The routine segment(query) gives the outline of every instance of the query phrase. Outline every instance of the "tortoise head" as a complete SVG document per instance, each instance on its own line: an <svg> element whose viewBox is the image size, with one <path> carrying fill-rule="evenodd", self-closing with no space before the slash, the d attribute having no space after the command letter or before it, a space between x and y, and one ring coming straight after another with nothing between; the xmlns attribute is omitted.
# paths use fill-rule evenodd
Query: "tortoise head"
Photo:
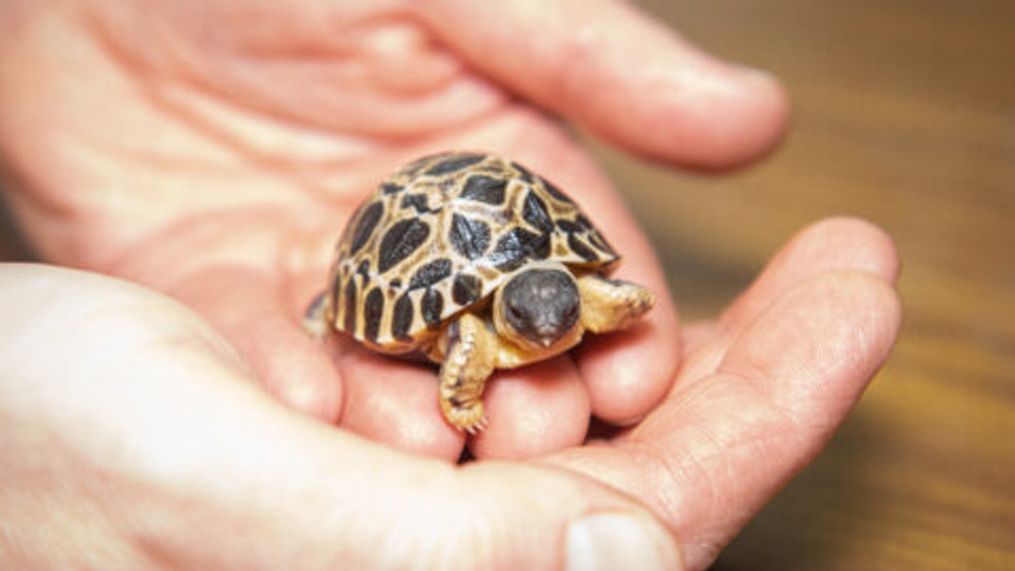
<svg viewBox="0 0 1015 571"><path fill-rule="evenodd" d="M494 301L494 324L500 334L521 347L528 347L541 350L549 347L575 330L580 316L580 297L574 276L560 263L529 266L513 275L497 292Z"/></svg>

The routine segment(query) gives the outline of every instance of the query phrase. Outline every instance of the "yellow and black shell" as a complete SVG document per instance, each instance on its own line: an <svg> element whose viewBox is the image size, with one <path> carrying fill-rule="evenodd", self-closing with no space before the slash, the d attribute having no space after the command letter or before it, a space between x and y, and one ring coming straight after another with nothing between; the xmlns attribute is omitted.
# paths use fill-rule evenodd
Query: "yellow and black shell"
<svg viewBox="0 0 1015 571"><path fill-rule="evenodd" d="M327 317L332 326L372 348L389 353L404 353L414 350L440 330L441 326L457 313L485 302L512 272L535 260L556 260L568 266L606 273L616 265L620 258L571 198L549 182L516 163L494 155L468 152L451 152L424 157L399 169L375 190L351 217L336 247L336 260L331 272Z"/></svg>

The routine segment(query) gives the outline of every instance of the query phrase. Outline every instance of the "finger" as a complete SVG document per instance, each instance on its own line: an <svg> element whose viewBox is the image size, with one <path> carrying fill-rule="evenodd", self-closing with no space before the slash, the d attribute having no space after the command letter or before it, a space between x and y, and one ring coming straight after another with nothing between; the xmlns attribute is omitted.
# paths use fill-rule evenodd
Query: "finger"
<svg viewBox="0 0 1015 571"><path fill-rule="evenodd" d="M881 366L897 335L901 313L899 301L894 289L879 277L860 272L830 272L814 277L774 302L729 350L719 368L719 374L732 375L752 384L756 391L802 426L811 426L827 430L835 426L853 404L874 372Z"/></svg>
<svg viewBox="0 0 1015 571"><path fill-rule="evenodd" d="M324 346L309 337L284 305L275 283L261 272L228 267L198 271L172 289L171 294L185 301L220 329L241 352L252 366L264 387L287 405L328 422L336 422L342 408L342 381Z"/></svg>
<svg viewBox="0 0 1015 571"><path fill-rule="evenodd" d="M735 341L741 330L752 322L786 291L814 276L829 271L853 271L868 272L887 281L893 281L897 277L899 264L897 252L892 238L881 229L862 219L846 217L834 217L817 222L800 231L768 264L756 281L725 310L719 321L708 325L709 335L692 338L687 350L688 358L682 369L680 387L686 388L702 377L715 371L727 348Z"/></svg>
<svg viewBox="0 0 1015 571"><path fill-rule="evenodd" d="M788 114L785 96L774 79L763 73L722 62L706 54L627 3L602 0L571 0L549 3L533 0L479 4L465 0L432 0L420 4L420 12L443 40L459 51L478 68L535 101L578 122L598 134L635 152L685 165L708 168L726 167L750 161L767 151L780 139Z"/></svg>
<svg viewBox="0 0 1015 571"><path fill-rule="evenodd" d="M723 323L728 329L747 323L763 311L779 296L790 288L822 272L840 270L868 272L890 282L896 279L900 267L893 239L882 229L863 219L847 217L833 217L813 224L802 230L775 256L752 286L724 314Z"/></svg>
<svg viewBox="0 0 1015 571"><path fill-rule="evenodd" d="M572 360L565 355L554 359L519 369L502 371L491 378L486 387L484 401L489 421L488 427L477 436L472 438L469 447L476 458L525 458L581 444L589 426L590 409L588 396Z"/></svg>
<svg viewBox="0 0 1015 571"><path fill-rule="evenodd" d="M453 461L457 460L463 449L465 437L444 419L438 405L438 382L433 369L427 365L412 363L373 353L346 339L336 339L343 347L340 365L346 384L346 405L342 415L342 426L357 433L403 450Z"/></svg>
<svg viewBox="0 0 1015 571"><path fill-rule="evenodd" d="M885 281L866 272L829 272L812 278L781 296L754 321L730 348L717 373L673 396L614 447L601 446L560 455L555 460L629 490L663 515L686 548L689 568L703 567L761 505L820 449L888 354L898 331L901 309L896 294Z"/></svg>
<svg viewBox="0 0 1015 571"><path fill-rule="evenodd" d="M290 482L254 504L280 524L266 529L263 541L236 541L233 534L214 553L240 551L239 567L271 560L280 553L294 556L279 568L321 569L337 567L360 569L401 569L421 566L478 569L682 569L680 555L668 531L640 505L614 490L568 473L504 463L477 463L460 470L403 455L377 445L322 431L319 426L281 427L276 423L266 423L276 436L266 441L265 461L271 464L257 480ZM233 483L241 488L252 488L250 475L236 474ZM287 462L269 462L278 454L285 454ZM397 528L398 542L384 541ZM245 542L272 547L251 550Z"/></svg>
<svg viewBox="0 0 1015 571"><path fill-rule="evenodd" d="M587 385L592 411L597 416L612 423L629 424L637 420L659 403L671 386L680 361L679 332L679 323L662 270L649 242L619 196L588 156L572 144L561 141L553 153L539 153L539 147L533 149L531 159L524 150L519 160L530 161L533 167L576 198L590 218L623 258L614 277L638 283L650 289L657 296L657 305L639 323L629 330L601 335L587 334L575 354L581 375Z"/></svg>

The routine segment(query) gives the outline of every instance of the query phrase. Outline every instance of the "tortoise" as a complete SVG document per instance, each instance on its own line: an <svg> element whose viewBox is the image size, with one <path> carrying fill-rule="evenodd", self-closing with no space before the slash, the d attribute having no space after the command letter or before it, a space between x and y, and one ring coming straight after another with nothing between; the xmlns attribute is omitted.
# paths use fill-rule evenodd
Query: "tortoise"
<svg viewBox="0 0 1015 571"><path fill-rule="evenodd" d="M585 331L599 333L626 328L653 307L656 299L648 289L630 282L608 279L621 259L573 200L556 186L517 163L495 155L476 152L446 152L425 157L397 169L357 208L339 239L327 286L308 307L303 325L318 337L334 330L350 335L371 350L393 355L419 355L439 365L439 405L446 420L456 428L474 434L488 425L481 398L485 382L495 369L513 368L557 356L578 344Z"/></svg>

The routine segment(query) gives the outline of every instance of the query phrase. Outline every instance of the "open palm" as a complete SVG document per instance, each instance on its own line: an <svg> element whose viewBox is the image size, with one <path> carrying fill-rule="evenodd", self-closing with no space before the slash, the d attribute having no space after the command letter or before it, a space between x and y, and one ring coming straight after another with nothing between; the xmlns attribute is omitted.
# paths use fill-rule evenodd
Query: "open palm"
<svg viewBox="0 0 1015 571"><path fill-rule="evenodd" d="M605 177L555 120L535 106L558 112L637 152L686 164L713 167L744 161L762 152L778 137L784 113L780 92L768 78L713 61L625 5L566 1L550 8L539 2L500 3L478 9L470 2L113 2L74 0L8 7L2 135L19 191L13 202L33 242L48 259L125 276L170 293L202 312L248 357L266 388L293 406L362 433L426 453L458 457L464 438L439 417L433 371L377 358L341 341L327 346L311 342L296 325L299 313L324 282L332 244L357 203L396 165L437 149L481 149L504 153L543 174L574 195L625 258L619 275L650 286L663 300L646 325L631 334L592 340L580 354L503 375L513 381L493 384L487 404L493 424L473 447L477 455L519 456L581 443L591 414L624 425L640 418L660 400L673 380L680 356L677 320L652 251Z"/></svg>
<svg viewBox="0 0 1015 571"><path fill-rule="evenodd" d="M686 335L687 361L663 403L633 429L516 462L481 460L453 470L448 463L395 451L291 412L251 385L256 380L233 349L189 311L139 288L92 275L40 267L0 267L0 429L6 436L0 470L5 486L0 505L8 515L0 545L0 562L12 568L330 569L451 568L516 569L591 568L676 569L671 536L679 542L688 569L703 569L747 519L818 450L854 402L890 348L899 323L898 303L888 282L896 270L893 249L882 233L856 220L832 220L813 226L791 242L753 285L718 321L693 327Z"/></svg>
<svg viewBox="0 0 1015 571"><path fill-rule="evenodd" d="M370 355L344 341L321 345L305 338L297 318L324 280L333 241L358 201L397 164L434 150L479 149L501 152L543 174L574 195L625 258L619 275L651 287L662 300L644 325L628 334L590 339L573 355L502 375L488 387L489 430L468 445L478 458L525 457L525 463L478 462L454 477L428 463L295 421L258 398L214 387L235 385L236 365L176 373L99 371L111 392L144 381L167 396L160 413L175 420L208 390L208 423L237 436L256 426L279 427L280 444L262 466L277 481L326 486L330 478L391 499L388 508L350 509L349 518L408 512L397 501L433 501L441 511L481 513L510 539L479 561L556 561L554 528L578 513L623 504L616 491L650 509L683 544L690 568L701 568L774 491L814 455L854 402L893 344L899 306L889 285L896 272L895 248L879 230L856 220L826 220L797 236L750 289L716 321L681 329L651 249L605 178L548 112L562 115L604 138L642 155L693 167L720 168L757 158L777 140L786 114L780 91L765 75L717 63L622 3L581 1L476 3L467 1L127 2L53 0L6 4L0 22L0 137L14 208L34 245L51 260L125 276L171 294L200 312L240 350L258 381L291 407L405 449L454 460L466 441L439 416L432 370ZM295 529L321 531L321 545L365 558L370 538L331 529L309 492L265 509L263 515L305 509ZM277 497L256 488L243 447L217 460L236 487L224 494L242 507ZM167 332L165 356L137 363L179 363L188 335L124 311L130 326ZM583 445L591 415L628 427ZM484 548L474 528L458 557ZM422 497L406 473L441 488ZM200 427L174 433L183 444L201 439ZM427 533L426 522L398 523L408 533ZM269 518L269 539L237 545L271 544L280 522ZM108 434L133 434L130 416ZM113 292L101 306L113 313L121 294ZM76 347L74 322L58 330ZM182 378L189 389L185 399L174 390ZM69 371L59 370L52 382L66 382Z"/></svg>

